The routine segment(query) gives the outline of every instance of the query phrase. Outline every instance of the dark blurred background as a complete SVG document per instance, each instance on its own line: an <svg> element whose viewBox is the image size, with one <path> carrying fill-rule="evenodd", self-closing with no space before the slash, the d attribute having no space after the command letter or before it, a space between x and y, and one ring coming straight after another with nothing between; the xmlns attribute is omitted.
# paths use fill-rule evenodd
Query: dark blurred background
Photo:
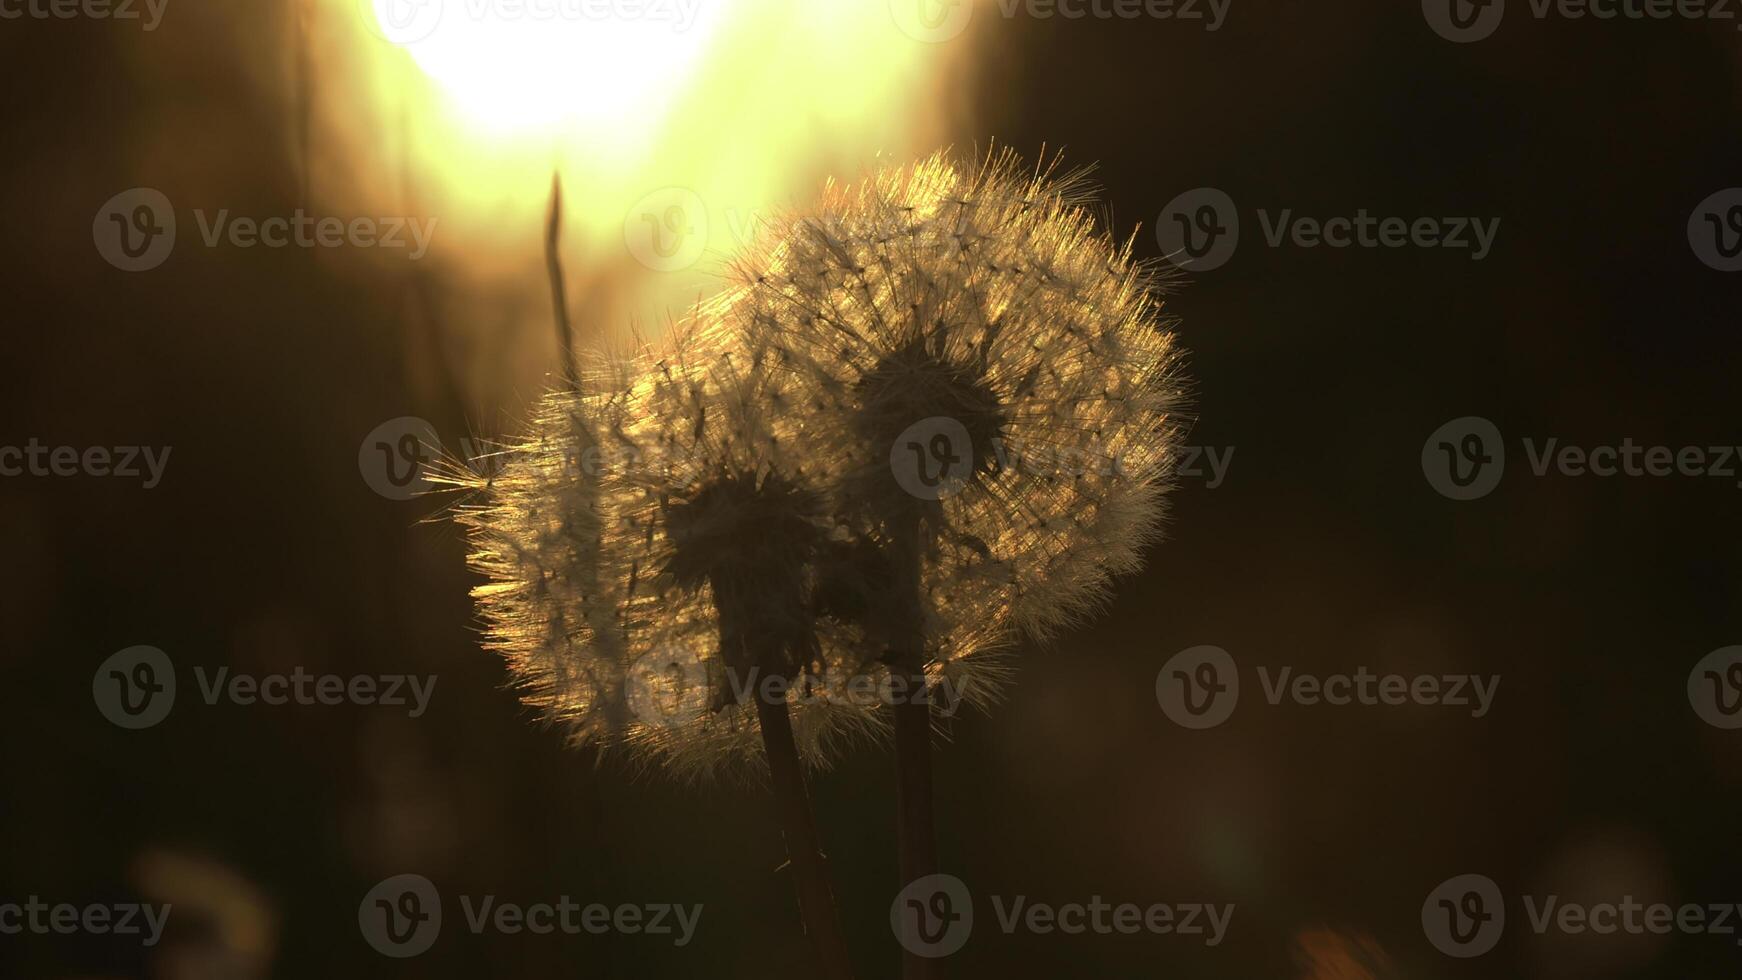
<svg viewBox="0 0 1742 980"><path fill-rule="evenodd" d="M937 758L943 863L981 898L973 940L947 963L954 976L1730 978L1742 963L1735 936L1534 936L1516 904L1496 951L1469 962L1442 956L1422 935L1421 902L1441 880L1481 872L1506 894L1710 903L1742 901L1742 733L1702 722L1685 691L1695 661L1742 638L1738 479L1534 476L1519 441L1716 447L1741 443L1739 278L1704 265L1688 244L1688 215L1707 195L1742 182L1742 40L1734 21L1539 19L1517 0L1492 38L1456 45L1434 34L1416 3L1331 5L1235 0L1219 31L1168 21L977 17L966 38L946 139L1097 162L1114 224L1156 257L1155 216L1181 191L1216 186L1241 207L1240 249L1171 298L1199 392L1195 443L1235 454L1221 486L1188 479L1174 496L1171 536L1095 625L1025 654L1008 705L956 721ZM768 802L755 786L683 787L565 747L504 689L504 667L478 647L462 538L434 500L386 500L359 475L358 444L385 419L423 417L447 440L508 429L522 401L485 404L440 380L467 349L435 356L404 281L296 250L184 248L149 274L117 271L92 247L92 213L115 192L154 182L132 151L139 133L172 119L212 201L252 215L288 214L302 202L294 111L253 69L282 59L294 20L283 5L177 1L155 35L94 20L0 22L6 383L0 445L173 446L164 479L1 478L0 901L175 901L158 948L114 937L0 936L0 975L24 977L767 977L803 975L804 951ZM379 956L358 933L357 902L379 880L408 870L429 876L446 896L494 894L506 901L700 901L707 911L689 948L634 936L479 936L450 924L432 952L404 962ZM895 976L892 759L867 752L814 779L813 791L860 977ZM1266 705L1250 671L1258 665L1302 671L1501 674L1495 708L1480 720L1454 708ZM985 895L1049 901L1235 902L1230 936L1214 949L1186 937L1001 934ZM440 676L427 715L376 707L205 706L191 668ZM1485 216L1502 222L1486 259L1447 249L1268 247L1255 213L1287 208L1303 215ZM1199 643L1225 647L1247 671L1239 710L1218 729L1187 731L1158 709L1154 678L1170 655ZM92 704L92 673L112 653L142 643L168 652L182 685L173 715L143 732L112 726ZM1493 494L1462 503L1436 493L1421 471L1422 442L1450 418L1487 417L1507 437L1508 471ZM142 70L139 51L180 32L177 59Z"/></svg>

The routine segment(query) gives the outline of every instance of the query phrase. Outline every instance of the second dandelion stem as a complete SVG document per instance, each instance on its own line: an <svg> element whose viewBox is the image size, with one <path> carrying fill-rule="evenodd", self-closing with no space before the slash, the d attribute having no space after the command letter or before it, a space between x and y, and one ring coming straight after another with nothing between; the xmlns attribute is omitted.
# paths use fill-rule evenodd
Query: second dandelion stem
<svg viewBox="0 0 1742 980"><path fill-rule="evenodd" d="M897 778L897 833L901 887L938 872L938 857L932 792L931 725L930 694L927 684L921 572L920 521L915 512L892 524L891 558L895 570L897 595L904 606L901 649L893 651L891 672L903 682L891 707L894 732ZM905 949L902 975L905 980L931 980L941 974L936 961Z"/></svg>
<svg viewBox="0 0 1742 980"><path fill-rule="evenodd" d="M820 842L810 804L786 702L759 696L756 700L761 731L802 920L811 939L824 976L834 980L851 980L852 972Z"/></svg>
<svg viewBox="0 0 1742 980"><path fill-rule="evenodd" d="M902 886L936 873L938 861L933 813L930 740L931 725L929 704L913 691L924 691L924 675L908 678L910 696L892 705L896 753L899 863ZM934 960L905 952L903 976L906 980L926 980L936 975Z"/></svg>

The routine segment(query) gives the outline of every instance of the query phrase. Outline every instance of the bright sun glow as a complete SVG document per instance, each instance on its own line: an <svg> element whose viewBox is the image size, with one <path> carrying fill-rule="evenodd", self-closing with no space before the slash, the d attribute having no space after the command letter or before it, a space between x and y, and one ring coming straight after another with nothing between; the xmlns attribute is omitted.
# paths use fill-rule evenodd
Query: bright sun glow
<svg viewBox="0 0 1742 980"><path fill-rule="evenodd" d="M458 110L486 130L509 133L544 130L566 123L592 129L603 127L645 129L657 121L682 88L728 11L728 0L370 0L380 34L407 50L421 69L439 85Z"/></svg>
<svg viewBox="0 0 1742 980"><path fill-rule="evenodd" d="M828 176L853 179L881 161L910 159L946 144L946 121L966 111L949 76L967 45L922 43L898 24L886 0L310 0L307 53L313 96L310 184L322 207L338 214L406 214L440 218L430 256L416 268L436 271L451 329L476 331L476 350L498 350L513 337L528 345L525 364L548 370L550 334L544 243L553 172L563 187L562 253L576 316L591 338L661 322L718 286L721 263L752 240L771 211L808 201Z"/></svg>

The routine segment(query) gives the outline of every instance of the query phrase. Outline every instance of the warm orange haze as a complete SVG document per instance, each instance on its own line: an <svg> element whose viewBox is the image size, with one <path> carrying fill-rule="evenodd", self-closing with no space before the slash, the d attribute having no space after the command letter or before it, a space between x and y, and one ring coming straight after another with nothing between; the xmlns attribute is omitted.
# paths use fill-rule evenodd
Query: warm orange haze
<svg viewBox="0 0 1742 980"><path fill-rule="evenodd" d="M1251 0L0 0L0 280L6 300L0 449L0 978L143 980L674 978L849 980L1100 977L1217 980L1715 980L1738 975L1742 788L1742 447L1735 390L1742 221L1742 38L1732 4L1466 0L1331 5Z"/></svg>

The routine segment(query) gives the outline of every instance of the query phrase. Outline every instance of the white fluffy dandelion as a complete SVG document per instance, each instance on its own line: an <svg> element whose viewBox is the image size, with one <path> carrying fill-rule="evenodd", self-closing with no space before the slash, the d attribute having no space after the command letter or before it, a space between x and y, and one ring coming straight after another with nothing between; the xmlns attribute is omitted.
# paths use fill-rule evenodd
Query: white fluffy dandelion
<svg viewBox="0 0 1742 980"><path fill-rule="evenodd" d="M839 531L827 507L828 462L807 453L789 407L791 381L770 373L739 339L705 316L635 363L595 400L593 411L599 425L598 552L630 677L626 695L637 718L624 732L629 745L685 772L703 774L761 758L758 708L773 701L788 708L802 755L821 765L839 748L876 733L884 724L875 703L849 698L844 681L856 668L839 624L817 618L812 610L816 558Z"/></svg>
<svg viewBox="0 0 1742 980"><path fill-rule="evenodd" d="M1056 177L1050 167L1025 176L1007 152L979 165L961 166L940 155L912 167L887 170L856 186L828 188L818 204L774 223L758 248L738 262L737 285L725 299L726 314L770 351L801 409L819 408L803 422L828 436L845 475L836 488L843 506L874 523L882 536L917 535L927 611L957 622L997 618L1037 637L1049 636L1103 604L1113 577L1139 568L1144 550L1159 538L1165 489L1183 437L1186 396L1178 347L1161 314L1153 270L1099 230L1079 174Z"/></svg>
<svg viewBox="0 0 1742 980"><path fill-rule="evenodd" d="M472 565L489 580L474 590L487 645L504 656L519 694L580 743L625 746L637 758L697 779L745 768L762 758L756 699L770 693L789 707L800 752L813 764L827 764L835 748L876 733L882 725L875 702L850 696L846 679L855 666L842 625L812 615L815 558L836 531L808 460L791 445L792 428L780 407L787 393L733 337L703 321L679 327L662 343L630 358L595 364L586 373L583 396L565 388L543 396L520 439L504 446L483 475L460 473L451 480L479 494L457 513L472 532Z"/></svg>
<svg viewBox="0 0 1742 980"><path fill-rule="evenodd" d="M625 745L638 757L690 778L745 770L764 760L779 807L801 909L826 973L845 977L846 962L800 762L825 763L833 750L880 733L888 725L878 687L891 678L886 666L866 659L859 624L824 612L818 577L824 556L838 549L846 531L828 509L837 463L807 448L788 378L767 370L762 358L713 319L703 317L636 358L589 372L583 396L565 390L545 396L525 437L505 450L492 477L456 475L453 481L481 492L482 501L459 511L473 533L472 565L490 580L475 590L488 645L504 655L524 699L566 728L576 742Z"/></svg>
<svg viewBox="0 0 1742 980"><path fill-rule="evenodd" d="M1089 210L1080 175L1056 176L1050 167L1024 176L1009 153L966 167L939 155L912 167L885 170L857 186L828 188L818 204L775 222L760 246L738 262L737 285L722 298L722 316L747 334L789 386L794 421L839 469L830 479L836 517L854 527L858 542L824 576L840 579L897 671L918 678L951 659L957 630L996 623L1042 638L1100 607L1113 576L1139 568L1145 548L1159 538L1165 491L1184 430L1180 351L1162 317L1151 270L1104 234ZM896 709L905 879L927 875L935 864L929 813L928 712L924 704Z"/></svg>
<svg viewBox="0 0 1742 980"><path fill-rule="evenodd" d="M893 726L897 741L904 878L911 881L933 869L928 752L933 703L942 689L983 703L995 694L1002 671L997 652L1015 632L1043 638L1101 606L1113 576L1134 570L1159 534L1164 494L1183 432L1180 353L1161 315L1150 270L1098 229L1078 175L1022 174L1010 154L966 167L940 157L827 192L813 209L781 219L739 265L734 284L659 348L590 373L582 390L547 395L492 477L455 477L483 497L460 513L473 532L473 565L490 580L475 590L489 645L505 657L523 696L582 743L618 743L683 775L705 775L766 759L781 806L801 904L829 973L846 969L799 769Z"/></svg>

